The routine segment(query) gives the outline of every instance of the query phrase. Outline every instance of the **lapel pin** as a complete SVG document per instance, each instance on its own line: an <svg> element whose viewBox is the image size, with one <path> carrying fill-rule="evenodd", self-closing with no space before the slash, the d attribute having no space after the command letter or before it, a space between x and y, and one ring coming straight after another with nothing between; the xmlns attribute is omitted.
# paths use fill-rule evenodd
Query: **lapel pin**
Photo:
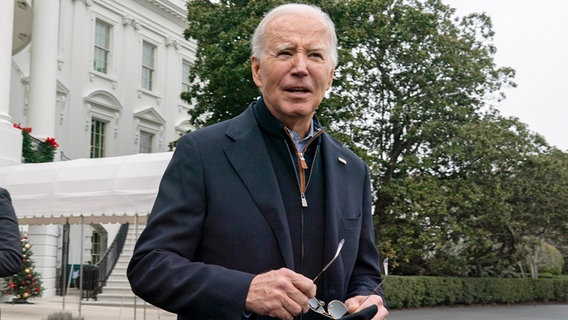
<svg viewBox="0 0 568 320"><path fill-rule="evenodd" d="M339 162L340 162L345 165L346 163L347 165L347 161L341 157L338 157Z"/></svg>

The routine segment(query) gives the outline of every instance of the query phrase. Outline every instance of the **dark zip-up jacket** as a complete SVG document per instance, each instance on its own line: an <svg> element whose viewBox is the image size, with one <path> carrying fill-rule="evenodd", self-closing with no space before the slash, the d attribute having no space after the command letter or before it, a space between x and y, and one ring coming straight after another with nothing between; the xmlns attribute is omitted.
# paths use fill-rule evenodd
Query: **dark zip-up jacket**
<svg viewBox="0 0 568 320"><path fill-rule="evenodd" d="M15 212L11 202L11 198L8 191L0 187L0 277L5 277L13 275L19 272L22 265L22 246L18 224Z"/></svg>

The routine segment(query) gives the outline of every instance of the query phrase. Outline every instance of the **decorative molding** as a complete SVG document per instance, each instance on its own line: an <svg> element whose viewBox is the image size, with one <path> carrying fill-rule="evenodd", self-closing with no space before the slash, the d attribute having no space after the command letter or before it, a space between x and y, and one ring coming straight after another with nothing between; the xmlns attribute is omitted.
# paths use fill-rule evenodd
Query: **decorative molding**
<svg viewBox="0 0 568 320"><path fill-rule="evenodd" d="M189 119L185 119L178 122L175 126L176 133L179 135L183 135L184 134L190 130L194 130L196 128L192 125L191 124Z"/></svg>
<svg viewBox="0 0 568 320"><path fill-rule="evenodd" d="M89 79L92 83L96 77L97 78L98 78L108 82L112 84L113 89L116 89L117 85L117 79L111 75L96 71L97 70L90 70L89 73Z"/></svg>
<svg viewBox="0 0 568 320"><path fill-rule="evenodd" d="M178 113L183 113L188 114L186 113L190 110L190 106L188 104L183 101L182 102L178 104Z"/></svg>
<svg viewBox="0 0 568 320"><path fill-rule="evenodd" d="M179 41L169 36L168 35L165 39L165 43L166 47L170 47L171 46L175 48L175 50L179 50L181 49L181 45Z"/></svg>
<svg viewBox="0 0 568 320"><path fill-rule="evenodd" d="M116 140L118 137L119 129L118 125L118 121L120 117L120 113L119 112L115 112L114 121L115 119L114 134L114 139Z"/></svg>
<svg viewBox="0 0 568 320"><path fill-rule="evenodd" d="M140 30L141 28L141 24L133 17L129 15L125 15L127 16L123 16L122 21L123 26L128 26L128 25L132 26L135 30Z"/></svg>
<svg viewBox="0 0 568 320"><path fill-rule="evenodd" d="M142 121L149 122L155 124L156 129L157 128L163 126L167 122L165 118L154 108L153 107L149 107L133 113L133 115L138 121Z"/></svg>
<svg viewBox="0 0 568 320"><path fill-rule="evenodd" d="M88 132L89 132L91 125L91 113L92 107L90 103L88 103L87 102L86 107L87 113L86 111L87 117L85 123L85 131Z"/></svg>
<svg viewBox="0 0 568 320"><path fill-rule="evenodd" d="M93 0L73 0L75 1L84 2L86 6L92 6L93 4Z"/></svg>
<svg viewBox="0 0 568 320"><path fill-rule="evenodd" d="M135 119L135 126L134 141L133 139L134 145L138 146L139 142L140 130L139 131L140 123L140 119Z"/></svg>
<svg viewBox="0 0 568 320"><path fill-rule="evenodd" d="M59 125L62 125L64 121L65 117L65 113L67 101L67 97L70 90L66 87L59 81L57 81L56 105L57 106L55 107L59 109Z"/></svg>
<svg viewBox="0 0 568 320"><path fill-rule="evenodd" d="M86 118L86 131L90 131L90 122L93 117L114 125L114 139L117 139L118 135L118 120L122 111L122 107L119 101L115 96L108 92L100 90L94 91L84 98L87 107Z"/></svg>
<svg viewBox="0 0 568 320"><path fill-rule="evenodd" d="M181 8L171 3L171 1L159 0L136 0L139 2L147 6L153 7L158 9L164 14L173 18L181 23L187 23L187 11L185 7Z"/></svg>
<svg viewBox="0 0 568 320"><path fill-rule="evenodd" d="M29 104L30 88L29 77L22 77L21 80L23 84L24 88L24 100L23 115L27 117L27 116L29 113Z"/></svg>
<svg viewBox="0 0 568 320"><path fill-rule="evenodd" d="M146 96L157 99L156 100L156 104L159 105L160 105L162 97L161 96L158 92L152 91L147 90L142 88L139 88L138 91L138 98L141 99L144 97L142 96Z"/></svg>
<svg viewBox="0 0 568 320"><path fill-rule="evenodd" d="M27 1L21 0L17 0L19 1L16 1L17 6L21 9L23 10L27 10L31 7L30 6Z"/></svg>
<svg viewBox="0 0 568 320"><path fill-rule="evenodd" d="M115 118L114 117L122 111L122 107L118 99L112 94L108 92L101 90L97 90L92 92L84 98L85 102L104 108L109 111L105 113L111 117Z"/></svg>

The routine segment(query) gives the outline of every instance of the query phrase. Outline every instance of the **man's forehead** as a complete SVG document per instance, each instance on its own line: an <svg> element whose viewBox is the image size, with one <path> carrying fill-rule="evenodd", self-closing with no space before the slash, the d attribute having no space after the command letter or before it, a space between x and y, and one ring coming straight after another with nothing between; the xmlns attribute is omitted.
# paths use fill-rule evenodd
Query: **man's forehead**
<svg viewBox="0 0 568 320"><path fill-rule="evenodd" d="M289 13L276 16L267 23L267 32L274 32L285 31L293 33L313 33L315 34L325 32L325 33L329 32L328 27L319 16L309 13L302 13L292 14Z"/></svg>
<svg viewBox="0 0 568 320"><path fill-rule="evenodd" d="M286 41L277 42L273 47L274 51L291 50L295 50L299 47L311 51L324 51L328 49L328 45L321 39L315 42L305 43L301 43Z"/></svg>
<svg viewBox="0 0 568 320"><path fill-rule="evenodd" d="M280 48L287 48L297 47L298 45L322 48L329 45L329 37L327 36L329 32L322 23L322 25L312 24L299 26L298 24L276 24L267 29L266 35L268 42L272 42L273 45L276 45Z"/></svg>

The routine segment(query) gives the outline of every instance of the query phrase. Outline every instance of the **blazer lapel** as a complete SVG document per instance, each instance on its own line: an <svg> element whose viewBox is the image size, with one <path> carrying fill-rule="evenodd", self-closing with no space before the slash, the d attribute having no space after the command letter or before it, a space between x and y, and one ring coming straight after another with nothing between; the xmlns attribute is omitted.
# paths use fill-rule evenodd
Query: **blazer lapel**
<svg viewBox="0 0 568 320"><path fill-rule="evenodd" d="M262 213L272 229L279 245L286 267L293 269L293 254L288 222L287 221L282 198L278 196L280 194L278 185L271 162L262 137L251 108L249 107L244 113L234 119L226 133L234 142L225 149L225 154L247 188Z"/></svg>

